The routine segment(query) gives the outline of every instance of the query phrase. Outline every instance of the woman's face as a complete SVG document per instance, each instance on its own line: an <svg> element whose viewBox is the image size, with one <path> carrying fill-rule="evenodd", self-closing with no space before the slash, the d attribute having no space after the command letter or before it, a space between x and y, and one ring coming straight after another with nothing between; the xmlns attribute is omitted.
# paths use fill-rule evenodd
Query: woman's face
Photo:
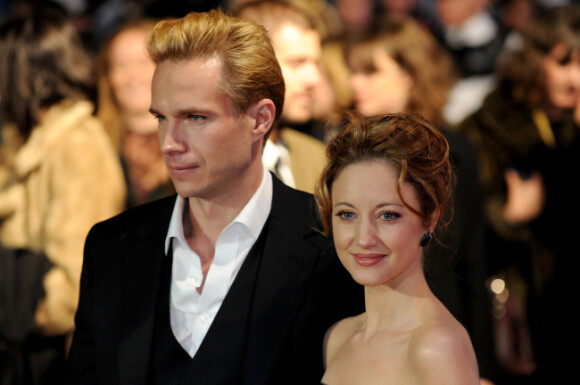
<svg viewBox="0 0 580 385"><path fill-rule="evenodd" d="M547 101L551 108L559 110L572 109L579 103L580 93L580 51L572 51L564 44L559 44L542 60L542 67L544 72Z"/></svg>
<svg viewBox="0 0 580 385"><path fill-rule="evenodd" d="M369 69L361 68L353 68L351 80L351 85L353 92L355 105L356 109L366 116L398 112L405 112L413 82L411 76L392 58L382 49L376 48L373 54L373 68ZM351 55L357 55L356 49L352 51Z"/></svg>
<svg viewBox="0 0 580 385"><path fill-rule="evenodd" d="M342 264L359 284L370 286L386 284L396 285L414 273L421 271L422 249L419 244L422 236L427 230L421 218L406 207L397 193L398 173L393 165L383 160L371 160L349 165L341 171L331 187L332 207L332 225L335 247ZM414 187L405 182L402 187L402 195L406 203L417 210L420 206Z"/></svg>
<svg viewBox="0 0 580 385"><path fill-rule="evenodd" d="M119 34L113 41L109 50L109 79L112 90L121 110L127 113L131 113L148 112L151 102L151 84L153 75L155 68L154 64L146 54L145 47L145 40L146 32L138 29L130 29Z"/></svg>

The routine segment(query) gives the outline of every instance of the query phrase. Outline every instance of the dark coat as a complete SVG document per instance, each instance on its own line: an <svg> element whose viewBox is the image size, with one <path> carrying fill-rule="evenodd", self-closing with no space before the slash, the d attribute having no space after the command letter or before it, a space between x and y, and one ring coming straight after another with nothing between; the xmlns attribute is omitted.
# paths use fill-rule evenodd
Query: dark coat
<svg viewBox="0 0 580 385"><path fill-rule="evenodd" d="M325 332L335 321L363 311L362 290L341 266L329 240L320 235L314 227L314 201L310 195L288 188L274 177L272 210L255 247L260 247L261 256L257 269L247 257L224 301L188 371L193 374L191 379L186 377L183 383L216 384L318 384L323 373L322 345ZM68 363L66 384L104 384L108 385L145 384L151 367L154 329L156 318L156 299L160 290L160 270L164 255L164 243L175 199L173 196L128 211L93 228L87 240L81 283L81 295L76 320L76 329ZM248 273L253 275L254 290L244 291L237 290L248 282Z"/></svg>

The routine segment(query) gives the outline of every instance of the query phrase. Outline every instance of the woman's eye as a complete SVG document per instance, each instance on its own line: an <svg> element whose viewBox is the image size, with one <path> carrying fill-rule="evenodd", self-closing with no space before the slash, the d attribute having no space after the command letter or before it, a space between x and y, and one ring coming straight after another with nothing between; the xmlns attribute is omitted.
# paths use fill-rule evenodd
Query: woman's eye
<svg viewBox="0 0 580 385"><path fill-rule="evenodd" d="M561 66L565 66L569 64L572 60L572 55L573 51L570 49L565 55L557 60L558 64Z"/></svg>
<svg viewBox="0 0 580 385"><path fill-rule="evenodd" d="M387 212L381 213L380 217L384 220L389 221L396 219L400 217L400 214L393 212L389 212L391 211Z"/></svg>

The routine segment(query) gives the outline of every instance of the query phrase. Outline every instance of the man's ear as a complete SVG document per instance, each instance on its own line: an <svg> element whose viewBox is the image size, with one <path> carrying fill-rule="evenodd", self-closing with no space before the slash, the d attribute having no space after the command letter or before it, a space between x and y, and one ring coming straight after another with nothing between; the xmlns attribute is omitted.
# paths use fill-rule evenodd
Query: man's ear
<svg viewBox="0 0 580 385"><path fill-rule="evenodd" d="M261 99L249 108L248 115L252 118L253 124L252 131L252 135L255 140L262 140L272 127L275 118L276 108L274 102L269 99Z"/></svg>

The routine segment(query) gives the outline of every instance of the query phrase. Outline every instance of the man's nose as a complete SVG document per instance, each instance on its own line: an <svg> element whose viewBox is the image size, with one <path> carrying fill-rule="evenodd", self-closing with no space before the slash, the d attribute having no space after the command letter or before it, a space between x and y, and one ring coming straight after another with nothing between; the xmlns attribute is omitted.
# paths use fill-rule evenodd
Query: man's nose
<svg viewBox="0 0 580 385"><path fill-rule="evenodd" d="M317 64L313 62L308 64L304 69L302 75L305 83L312 87L316 86L317 84L321 82L322 78L321 70Z"/></svg>
<svg viewBox="0 0 580 385"><path fill-rule="evenodd" d="M164 126L159 129L160 142L161 148L162 153L167 155L175 153L180 153L184 151L185 147L184 143L181 136L181 129L176 123L169 121L164 124Z"/></svg>

